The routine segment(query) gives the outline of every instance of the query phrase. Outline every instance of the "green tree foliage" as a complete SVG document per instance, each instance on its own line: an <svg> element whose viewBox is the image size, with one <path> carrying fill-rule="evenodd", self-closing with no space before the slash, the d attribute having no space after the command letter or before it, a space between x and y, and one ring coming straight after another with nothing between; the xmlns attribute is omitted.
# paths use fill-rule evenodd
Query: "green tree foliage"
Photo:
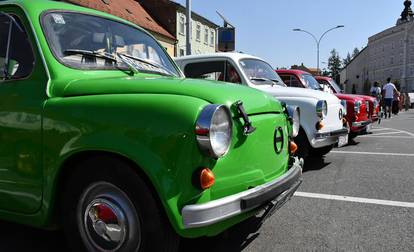
<svg viewBox="0 0 414 252"><path fill-rule="evenodd" d="M360 52L360 50L356 47L355 47L352 54L352 58L356 57Z"/></svg>
<svg viewBox="0 0 414 252"><path fill-rule="evenodd" d="M348 51L346 58L343 59L343 65L345 66L349 64L352 60L352 58L349 52Z"/></svg>
<svg viewBox="0 0 414 252"><path fill-rule="evenodd" d="M330 52L331 55L328 60L328 68L330 77L336 80L338 78L340 70L342 66L341 58L340 57L338 53L335 49L331 49L333 50Z"/></svg>

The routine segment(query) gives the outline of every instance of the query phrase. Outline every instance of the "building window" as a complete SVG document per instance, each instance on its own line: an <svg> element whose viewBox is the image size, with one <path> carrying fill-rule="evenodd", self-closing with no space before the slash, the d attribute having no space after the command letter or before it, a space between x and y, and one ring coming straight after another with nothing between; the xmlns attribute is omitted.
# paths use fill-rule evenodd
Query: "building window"
<svg viewBox="0 0 414 252"><path fill-rule="evenodd" d="M196 27L196 40L199 41L200 41L201 37L201 28L200 24L197 24Z"/></svg>
<svg viewBox="0 0 414 252"><path fill-rule="evenodd" d="M211 31L210 38L210 46L214 46L215 42L215 32L213 31Z"/></svg>
<svg viewBox="0 0 414 252"><path fill-rule="evenodd" d="M185 53L184 49L180 49L179 52L179 56L184 56L185 54Z"/></svg>
<svg viewBox="0 0 414 252"><path fill-rule="evenodd" d="M184 35L185 31L185 18L184 16L180 16L179 21L179 33L183 35Z"/></svg>
<svg viewBox="0 0 414 252"><path fill-rule="evenodd" d="M204 43L207 44L208 44L209 30L208 28L205 28L204 39Z"/></svg>
<svg viewBox="0 0 414 252"><path fill-rule="evenodd" d="M394 57L391 57L390 60L390 64L393 65L394 63Z"/></svg>

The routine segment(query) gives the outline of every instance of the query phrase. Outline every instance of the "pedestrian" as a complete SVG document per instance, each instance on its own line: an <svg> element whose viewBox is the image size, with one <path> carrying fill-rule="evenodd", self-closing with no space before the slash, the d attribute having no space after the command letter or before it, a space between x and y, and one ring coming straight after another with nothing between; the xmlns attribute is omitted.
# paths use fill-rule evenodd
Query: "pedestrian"
<svg viewBox="0 0 414 252"><path fill-rule="evenodd" d="M399 93L394 84L392 83L391 82L391 78L387 78L387 85L386 83L383 87L384 95L385 113L385 118L387 118L387 114L388 112L388 117L391 118L392 107L394 98L394 93L398 94Z"/></svg>
<svg viewBox="0 0 414 252"><path fill-rule="evenodd" d="M381 87L380 89L379 84L376 80L370 90L371 96L375 97L379 103L380 99L381 101Z"/></svg>

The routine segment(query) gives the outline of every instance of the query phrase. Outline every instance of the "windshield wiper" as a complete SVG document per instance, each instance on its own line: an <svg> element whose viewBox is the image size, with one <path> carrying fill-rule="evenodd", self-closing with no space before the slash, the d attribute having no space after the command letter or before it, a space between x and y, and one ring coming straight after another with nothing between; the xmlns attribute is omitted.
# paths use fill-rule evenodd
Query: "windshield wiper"
<svg viewBox="0 0 414 252"><path fill-rule="evenodd" d="M68 49L64 51L65 56L66 55L74 55L78 54L100 58L106 59L116 63L118 62L118 60L110 54L108 53L96 51L92 51L79 49Z"/></svg>
<svg viewBox="0 0 414 252"><path fill-rule="evenodd" d="M250 80L255 81L259 81L266 82L264 81L272 82L272 87L274 84L278 84L279 82L279 80L275 79L271 79L260 77L251 77Z"/></svg>
<svg viewBox="0 0 414 252"><path fill-rule="evenodd" d="M147 59L136 57L123 53L117 53L117 54L121 59L122 57L122 56L127 58L141 62L145 64L147 64L151 66L162 70L166 72L167 75L170 75L175 76L175 72L174 74L172 71L165 67L161 65L154 61ZM159 72L158 70L157 72Z"/></svg>

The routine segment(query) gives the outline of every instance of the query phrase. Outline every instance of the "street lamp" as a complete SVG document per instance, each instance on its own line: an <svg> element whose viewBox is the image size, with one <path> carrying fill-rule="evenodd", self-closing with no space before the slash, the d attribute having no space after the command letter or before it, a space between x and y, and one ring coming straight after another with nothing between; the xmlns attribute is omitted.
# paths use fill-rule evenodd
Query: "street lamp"
<svg viewBox="0 0 414 252"><path fill-rule="evenodd" d="M342 28L345 26L343 25L338 25L335 27L331 28L326 31L317 39L316 36L309 32L305 30L297 28L295 29L293 29L293 31L302 32L306 33L312 36L312 37L315 41L317 46L317 72L319 75L319 59L320 43L323 37L329 32L335 29Z"/></svg>

